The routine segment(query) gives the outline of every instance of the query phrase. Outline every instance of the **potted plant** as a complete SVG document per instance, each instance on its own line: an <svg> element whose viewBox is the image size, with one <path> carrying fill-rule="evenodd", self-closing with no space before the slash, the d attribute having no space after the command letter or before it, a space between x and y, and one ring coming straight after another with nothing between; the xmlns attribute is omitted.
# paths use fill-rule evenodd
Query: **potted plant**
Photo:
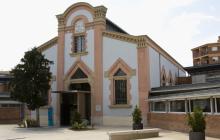
<svg viewBox="0 0 220 140"><path fill-rule="evenodd" d="M136 106L138 105L136 105L134 110L132 114L133 120L133 130L143 129L142 117L141 110Z"/></svg>
<svg viewBox="0 0 220 140"><path fill-rule="evenodd" d="M189 140L205 140L205 131L206 127L205 116L203 113L202 109L197 107L197 108L194 109L192 114L188 113L188 125L189 125L191 129L189 133Z"/></svg>

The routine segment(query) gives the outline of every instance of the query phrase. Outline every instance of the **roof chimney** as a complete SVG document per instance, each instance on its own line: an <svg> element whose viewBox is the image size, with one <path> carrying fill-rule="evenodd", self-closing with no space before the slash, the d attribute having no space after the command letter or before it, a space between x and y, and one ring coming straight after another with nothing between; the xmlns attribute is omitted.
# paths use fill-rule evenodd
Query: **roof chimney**
<svg viewBox="0 0 220 140"><path fill-rule="evenodd" d="M218 43L220 43L220 36L218 36Z"/></svg>

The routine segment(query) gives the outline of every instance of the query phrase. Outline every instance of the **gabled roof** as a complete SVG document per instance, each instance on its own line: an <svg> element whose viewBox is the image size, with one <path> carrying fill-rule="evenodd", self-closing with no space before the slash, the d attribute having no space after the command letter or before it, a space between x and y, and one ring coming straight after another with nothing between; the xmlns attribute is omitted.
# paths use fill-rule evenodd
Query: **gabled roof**
<svg viewBox="0 0 220 140"><path fill-rule="evenodd" d="M162 48L148 36L147 35L135 36L127 34L117 32L109 31L104 31L103 34L105 36L113 38L120 40L121 40L133 43L138 43L136 44L140 43L142 46L142 43L144 43L156 50L158 52L167 59L171 61L172 63L176 64L177 67L183 71L186 71L182 68L184 67L179 63L170 55Z"/></svg>
<svg viewBox="0 0 220 140"><path fill-rule="evenodd" d="M128 34L127 32L120 27L110 20L111 19L106 18L106 30L109 31L113 31L121 33Z"/></svg>
<svg viewBox="0 0 220 140"><path fill-rule="evenodd" d="M42 52L47 49L51 47L55 44L57 43L58 39L58 37L57 36L53 38L39 46L38 49L41 53Z"/></svg>

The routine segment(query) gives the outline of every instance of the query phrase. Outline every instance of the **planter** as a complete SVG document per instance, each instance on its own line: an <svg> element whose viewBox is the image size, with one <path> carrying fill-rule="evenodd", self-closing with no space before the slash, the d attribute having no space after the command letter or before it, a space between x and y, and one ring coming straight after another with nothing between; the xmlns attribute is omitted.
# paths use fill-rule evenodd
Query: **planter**
<svg viewBox="0 0 220 140"><path fill-rule="evenodd" d="M205 132L190 132L189 135L189 140L205 140Z"/></svg>
<svg viewBox="0 0 220 140"><path fill-rule="evenodd" d="M136 124L134 122L132 126L133 130L136 130L143 129L143 123Z"/></svg>

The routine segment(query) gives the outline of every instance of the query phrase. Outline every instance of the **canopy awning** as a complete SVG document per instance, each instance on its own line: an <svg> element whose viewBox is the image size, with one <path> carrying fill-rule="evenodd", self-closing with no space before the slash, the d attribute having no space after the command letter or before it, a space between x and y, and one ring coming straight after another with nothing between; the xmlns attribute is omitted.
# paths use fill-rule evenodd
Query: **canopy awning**
<svg viewBox="0 0 220 140"><path fill-rule="evenodd" d="M1 99L0 104L23 104L20 102L11 100L7 100L3 101Z"/></svg>
<svg viewBox="0 0 220 140"><path fill-rule="evenodd" d="M172 100L190 99L198 99L205 98L216 97L220 97L220 89L208 89L210 90L205 90L195 91L183 93L170 94L162 95L154 96L150 96L148 100L147 98L147 101L157 101Z"/></svg>
<svg viewBox="0 0 220 140"><path fill-rule="evenodd" d="M64 94L68 93L69 94L84 93L91 93L91 91L87 91L77 90L64 90L60 91L52 91L52 93L57 93Z"/></svg>

